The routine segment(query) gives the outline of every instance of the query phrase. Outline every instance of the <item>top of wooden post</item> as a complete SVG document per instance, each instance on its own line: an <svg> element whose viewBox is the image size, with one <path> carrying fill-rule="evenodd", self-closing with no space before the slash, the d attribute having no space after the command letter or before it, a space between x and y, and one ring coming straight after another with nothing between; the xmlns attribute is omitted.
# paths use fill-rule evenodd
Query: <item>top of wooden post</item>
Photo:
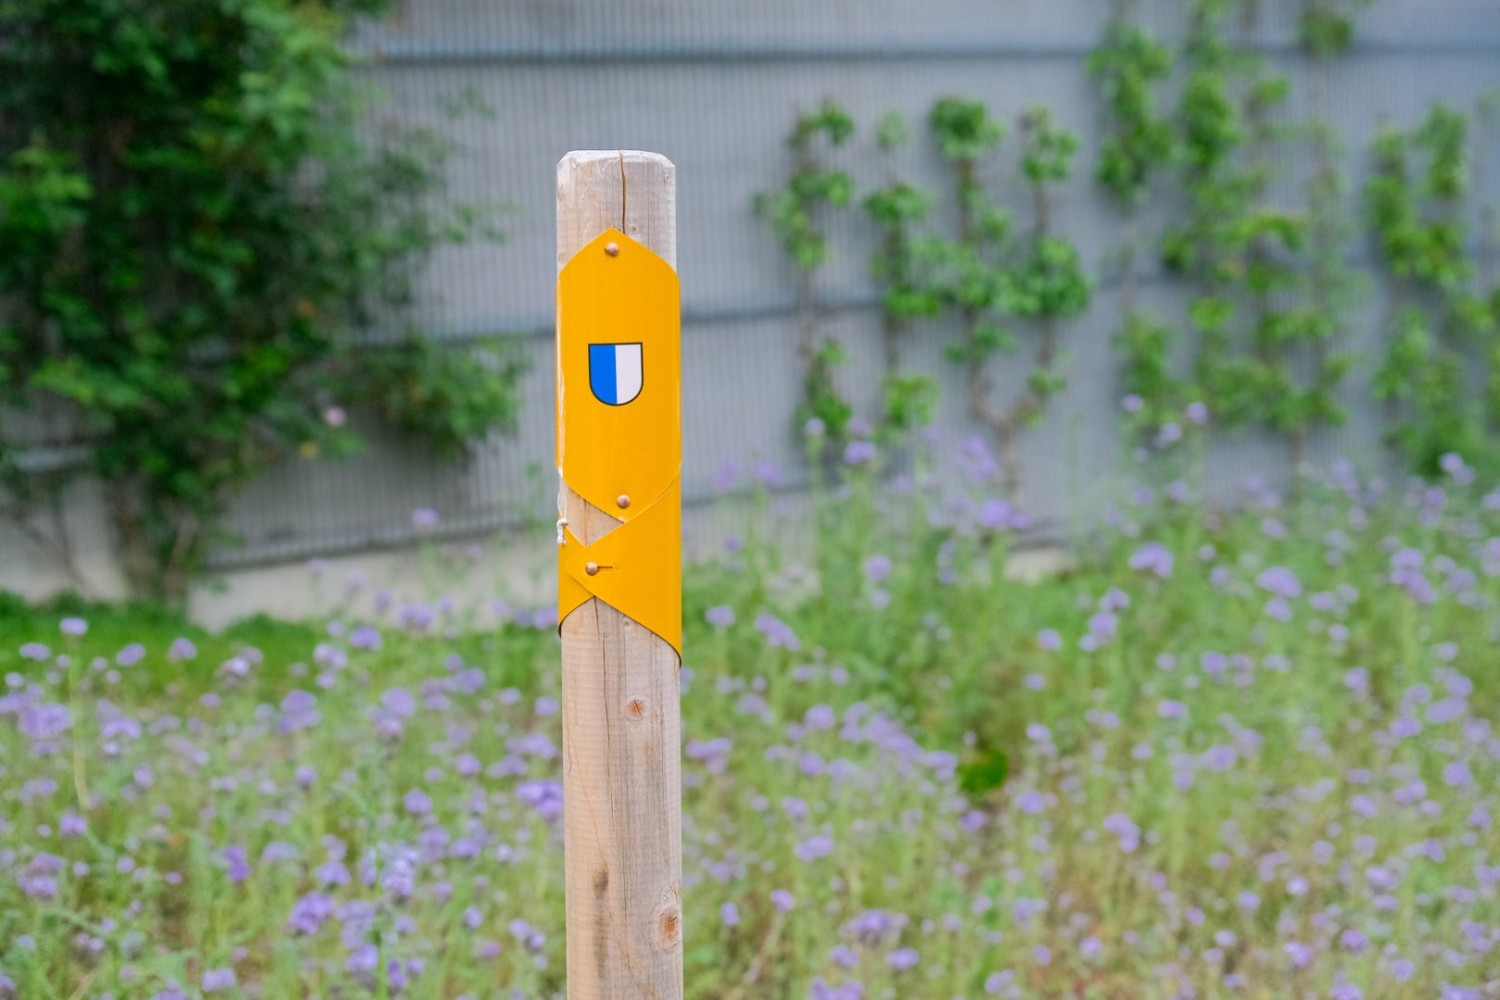
<svg viewBox="0 0 1500 1000"><path fill-rule="evenodd" d="M577 251L608 227L614 226L676 267L675 166L662 154L635 150L580 150L567 153L559 162L557 172L557 264L559 271Z"/></svg>

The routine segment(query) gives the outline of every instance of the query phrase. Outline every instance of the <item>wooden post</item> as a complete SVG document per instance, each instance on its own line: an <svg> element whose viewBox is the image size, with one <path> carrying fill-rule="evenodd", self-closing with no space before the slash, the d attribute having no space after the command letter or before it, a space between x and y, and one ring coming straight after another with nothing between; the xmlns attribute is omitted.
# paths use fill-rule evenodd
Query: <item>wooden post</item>
<svg viewBox="0 0 1500 1000"><path fill-rule="evenodd" d="M628 439L624 444L590 428L564 426L581 394L588 394L595 374L566 380L569 409L564 408L564 374L588 346L580 344L579 317L598 295L567 283L582 272L572 270L559 281L559 468L564 477L559 498L562 588L574 587L583 604L561 607L567 997L571 1000L679 1000L683 993L681 903L681 789L679 680L680 612L680 502L676 479L680 458L680 385L661 386L663 370L677 383L678 355L664 369L648 335L644 355L635 354L635 391L648 403L667 387L674 424L664 441ZM671 351L678 352L675 226L675 167L664 156L637 151L576 151L558 163L558 274L585 249L610 263L580 258L579 265L618 267L632 259L660 270L670 290ZM604 501L567 473L568 462L595 461L589 449L645 449L646 464L666 462L662 449L673 449L670 486L657 497L617 495L611 481ZM676 615L678 635L670 642L671 625L652 630L606 601L611 584L626 587L617 605L628 605L640 589L662 590L663 579L674 589L653 621ZM604 323L591 319L581 339L605 348L640 348L639 314L634 307ZM639 408L635 397L597 409L597 419L631 419ZM629 538L633 547L612 566L594 554ZM641 550L640 538L665 540L658 551ZM616 242L599 242L609 229L630 237ZM654 503L650 518L641 509Z"/></svg>

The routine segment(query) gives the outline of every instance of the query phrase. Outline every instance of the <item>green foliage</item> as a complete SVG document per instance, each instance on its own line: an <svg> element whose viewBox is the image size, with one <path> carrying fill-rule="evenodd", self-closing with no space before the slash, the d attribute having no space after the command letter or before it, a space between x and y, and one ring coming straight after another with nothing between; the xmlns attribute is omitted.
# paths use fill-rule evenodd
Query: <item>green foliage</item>
<svg viewBox="0 0 1500 1000"><path fill-rule="evenodd" d="M1158 319L1137 309L1137 261L1141 240L1135 216L1147 200L1155 176L1172 166L1180 152L1171 120L1158 107L1159 90L1172 75L1175 60L1172 49L1120 12L1107 23L1102 40L1088 60L1088 73L1096 81L1105 116L1094 176L1127 218L1118 252L1120 277L1119 301L1122 318L1114 339L1122 368L1122 387L1131 403L1124 420L1129 436L1148 442L1165 425L1180 421L1183 407L1196 398L1184 381L1176 376L1171 344L1181 336ZM1189 253L1185 243L1178 255Z"/></svg>
<svg viewBox="0 0 1500 1000"><path fill-rule="evenodd" d="M876 125L876 139L878 147L883 151L889 152L910 143L910 134L904 118L898 111L888 111L881 116Z"/></svg>
<svg viewBox="0 0 1500 1000"><path fill-rule="evenodd" d="M949 358L966 369L970 414L993 431L999 440L1006 492L1013 501L1019 493L1020 477L1015 445L1021 429L1040 420L1048 399L1066 386L1058 355L1059 323L1078 315L1089 305L1090 285L1082 270L1076 248L1052 232L1052 187L1068 179L1077 147L1076 136L1055 126L1046 108L1034 108L1021 118L1020 172L1031 196L1035 224L1028 235L1014 233L1010 211L991 199L978 178L980 160L1000 142L1005 129L990 117L982 103L950 97L938 100L928 118L940 150L952 167L958 223L956 238L926 237L915 246L921 285L941 304L958 314L963 337L947 351ZM1034 334L1035 352L1025 391L1003 408L995 402L987 364L995 353L1014 353L1020 346L1015 320Z"/></svg>
<svg viewBox="0 0 1500 1000"><path fill-rule="evenodd" d="M815 419L821 422L826 437L833 442L843 441L853 414L853 407L840 393L834 380L834 370L848 359L840 343L831 338L825 338L813 354L804 385L805 396L794 417L799 427L805 426L809 420Z"/></svg>
<svg viewBox="0 0 1500 1000"><path fill-rule="evenodd" d="M497 422L510 427L518 415L519 398L512 388L525 367L510 341L500 338L482 338L462 352L429 339L412 337L395 344L371 349L351 381L341 390L344 398L366 400L389 424L427 440L441 458L460 458L471 445L493 430Z"/></svg>
<svg viewBox="0 0 1500 1000"><path fill-rule="evenodd" d="M1181 335L1177 330L1144 313L1136 312L1128 315L1115 339L1117 350L1121 357L1123 374L1122 383L1128 398L1132 398L1133 406L1126 411L1126 425L1135 437L1147 440L1167 424L1180 421L1187 405L1202 398L1189 382L1177 375L1173 347Z"/></svg>
<svg viewBox="0 0 1500 1000"><path fill-rule="evenodd" d="M881 235L871 260L872 275L882 291L882 322L885 345L885 371L882 380L882 433L897 436L930 422L940 389L933 378L904 373L901 362L901 341L908 335L910 323L916 319L935 316L941 310L941 301L933 290L919 285L915 270L916 265L914 227L925 221L932 203L931 195L898 178L891 170L885 185L867 196L863 205ZM877 144L888 156L910 140L904 119L894 112L884 115L877 126Z"/></svg>
<svg viewBox="0 0 1500 1000"><path fill-rule="evenodd" d="M1500 459L1495 433L1500 426L1500 410L1495 409L1496 360L1500 360L1500 314L1495 302L1476 289L1474 270L1464 251L1468 239L1469 127L1464 114L1439 103L1413 131L1385 127L1374 141L1374 168L1364 188L1365 206L1385 271L1386 295L1392 310L1384 359L1374 381L1375 396L1385 402L1392 421L1388 434L1417 472L1435 475L1443 455L1453 451L1481 468L1494 468Z"/></svg>
<svg viewBox="0 0 1500 1000"><path fill-rule="evenodd" d="M940 388L936 380L928 376L905 374L897 374L885 378L882 383L883 414L886 428L897 433L909 431L931 424L940 394Z"/></svg>
<svg viewBox="0 0 1500 1000"><path fill-rule="evenodd" d="M958 771L959 786L970 796L978 798L1002 788L1010 772L1009 757L1002 751L990 750L961 765Z"/></svg>
<svg viewBox="0 0 1500 1000"><path fill-rule="evenodd" d="M853 180L847 172L824 166L821 158L828 150L841 146L853 135L854 121L843 109L827 101L819 109L798 117L786 142L793 155L793 170L784 188L756 195L754 210L768 222L781 247L797 268L798 308L800 332L799 351L803 365L803 398L794 417L800 429L814 416L823 423L824 440L830 448L837 448L845 438L854 407L838 391L833 372L846 357L839 343L819 330L812 274L829 259L829 247L819 219L827 209L847 206L854 196Z"/></svg>
<svg viewBox="0 0 1500 1000"><path fill-rule="evenodd" d="M1327 66L1352 43L1360 0L1301 0L1301 40L1311 120L1286 124L1290 84L1253 45L1263 4L1255 0L1189 0L1186 37L1176 52L1128 17L1129 3L1118 3L1086 68L1106 113L1092 174L1122 212L1118 344L1129 405L1126 423L1139 441L1176 442L1184 420L1226 428L1259 427L1282 438L1296 471L1310 434L1344 420L1343 394L1355 360L1343 347L1364 284L1345 258L1354 238L1343 150L1324 117ZM950 317L963 333L944 353L966 372L968 409L1000 440L1003 466L1013 473L1016 434L1042 416L1048 399L1065 386L1057 327L1087 310L1092 294L1077 248L1054 232L1052 201L1072 171L1078 140L1039 110L1021 118L1018 181L1030 198L1029 212L992 194L993 156L1008 132L980 100L949 95L934 102L926 122L953 181L943 203L887 168L885 182L862 199L879 238L870 263L880 294L887 360L882 386L886 429L905 430L936 389L900 370L900 346L924 320ZM1441 301L1426 338L1409 339L1377 379L1380 399L1433 415L1432 434L1402 434L1434 464L1440 438L1469 453L1486 428L1500 427L1500 349L1492 333L1500 319L1500 292L1480 287L1465 253L1468 228L1462 214L1415 206L1456 204L1467 195L1469 166L1460 151L1467 140L1463 116L1440 109L1415 133L1383 137L1376 147L1382 161L1409 147L1424 157L1419 171L1378 170L1366 190L1367 209L1391 273ZM808 271L822 264L828 249L805 206L837 206L853 199L853 180L814 161L781 201L763 199L791 256ZM1169 276L1188 292L1179 329L1137 309L1135 254L1150 237ZM798 123L790 144L803 152L815 140L837 146L853 129L843 112L830 106ZM834 427L852 411L834 391L830 364L806 347L809 394ZM1417 344L1442 345L1452 339L1468 352L1457 376L1444 365L1421 377L1403 370ZM1164 170L1172 174L1174 216L1159 234L1142 234L1139 212ZM1027 347L1035 349L1018 392L1001 406L992 368ZM908 142L904 119L887 113L874 128L876 146L888 156ZM1288 198L1278 165L1301 163L1291 144L1311 152L1311 169L1295 177L1304 196ZM1479 212L1483 233L1500 233L1492 204ZM1168 86L1179 96L1172 114L1159 109ZM1454 412L1479 424L1457 435ZM952 233L941 233L933 219L957 222ZM1492 258L1500 236L1485 235ZM1459 405L1448 390L1470 393Z"/></svg>
<svg viewBox="0 0 1500 1000"><path fill-rule="evenodd" d="M847 172L823 168L818 159L820 145L840 147L853 133L853 120L840 108L829 101L816 111L799 116L787 141L794 158L793 171L785 188L779 191L762 193L755 198L756 211L767 220L783 249L799 268L811 272L826 262L828 255L827 240L814 218L821 206L843 207L851 200L854 182Z"/></svg>
<svg viewBox="0 0 1500 1000"><path fill-rule="evenodd" d="M1327 58L1345 53L1352 46L1355 25L1354 12L1359 7L1365 6L1370 0L1304 0L1299 20L1299 39L1305 51L1315 58Z"/></svg>
<svg viewBox="0 0 1500 1000"><path fill-rule="evenodd" d="M1179 107L1182 177L1188 201L1187 216L1164 232L1160 251L1165 267L1192 283L1194 297L1187 312L1197 334L1191 378L1223 426L1263 425L1287 438L1294 467L1299 464L1305 436L1318 426L1343 420L1337 394L1350 362L1331 348L1343 329L1339 314L1347 306L1338 227L1329 222L1339 194L1322 166L1311 190L1308 210L1295 210L1273 203L1270 185L1271 149L1282 139L1269 116L1287 98L1287 79L1267 73L1262 60L1230 41L1228 19L1232 6L1219 0L1196 0L1185 55L1187 74ZM1142 381L1160 381L1161 372L1143 373Z"/></svg>
<svg viewBox="0 0 1500 1000"><path fill-rule="evenodd" d="M1035 187L1068 179L1078 145L1077 138L1073 133L1053 126L1049 109L1038 107L1031 110L1023 119L1022 130L1026 140L1021 162L1023 174L1028 182Z"/></svg>
<svg viewBox="0 0 1500 1000"><path fill-rule="evenodd" d="M1091 295L1089 282L1082 272L1077 248L1063 238L1039 233L1011 272L1009 283L1009 310L1019 316L1034 319L1068 319L1076 317L1087 308Z"/></svg>
<svg viewBox="0 0 1500 1000"><path fill-rule="evenodd" d="M1109 117L1101 140L1094 176L1120 204L1132 209L1144 199L1153 173L1173 155L1175 147L1170 121L1157 110L1156 88L1172 74L1173 62L1172 49L1139 26L1118 17L1107 24L1103 40L1087 61L1090 74L1096 79Z"/></svg>
<svg viewBox="0 0 1500 1000"><path fill-rule="evenodd" d="M452 453L513 417L516 364L485 368L424 344L406 320L420 259L432 246L479 231L480 217L437 218L427 205L440 190L446 146L428 133L399 134L374 151L358 142L347 58L338 42L347 15L381 7L376 3L291 3L286 0L192 0L166 5L124 0L35 0L0 7L7 42L0 56L0 342L0 402L21 407L45 395L70 403L84 426L92 470L108 481L128 570L140 592L176 597L215 531L215 522L240 485L294 448L346 452L359 442L350 426L322 418L326 409L374 398L384 414ZM400 346L367 347L359 332L394 327L401 330Z"/></svg>
<svg viewBox="0 0 1500 1000"><path fill-rule="evenodd" d="M954 97L945 97L938 100L930 111L928 125L937 139L943 156L954 163L974 161L985 155L1000 143L1004 136L1004 126L990 116L982 101Z"/></svg>

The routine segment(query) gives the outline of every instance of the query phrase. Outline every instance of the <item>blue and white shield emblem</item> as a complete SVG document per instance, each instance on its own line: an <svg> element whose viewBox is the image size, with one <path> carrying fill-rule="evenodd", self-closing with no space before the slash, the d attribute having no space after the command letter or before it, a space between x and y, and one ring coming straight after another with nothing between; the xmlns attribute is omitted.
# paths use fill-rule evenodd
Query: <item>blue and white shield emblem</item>
<svg viewBox="0 0 1500 1000"><path fill-rule="evenodd" d="M643 386L642 343L596 343L588 345L590 384L594 396L604 403L613 406L625 405L633 401L639 394Z"/></svg>

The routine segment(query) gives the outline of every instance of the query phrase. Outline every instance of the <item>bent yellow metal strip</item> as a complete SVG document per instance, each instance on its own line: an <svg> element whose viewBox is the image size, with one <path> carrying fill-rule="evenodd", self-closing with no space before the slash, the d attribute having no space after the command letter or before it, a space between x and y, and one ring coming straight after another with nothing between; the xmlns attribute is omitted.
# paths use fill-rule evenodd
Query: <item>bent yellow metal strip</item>
<svg viewBox="0 0 1500 1000"><path fill-rule="evenodd" d="M681 517L680 510L681 422L680 292L677 274L665 261L618 230L607 229L564 266L558 280L557 411L556 461L563 482L593 506L619 519L621 525L586 547L571 531L563 531L559 565L559 621L594 596L651 630L681 652Z"/></svg>

